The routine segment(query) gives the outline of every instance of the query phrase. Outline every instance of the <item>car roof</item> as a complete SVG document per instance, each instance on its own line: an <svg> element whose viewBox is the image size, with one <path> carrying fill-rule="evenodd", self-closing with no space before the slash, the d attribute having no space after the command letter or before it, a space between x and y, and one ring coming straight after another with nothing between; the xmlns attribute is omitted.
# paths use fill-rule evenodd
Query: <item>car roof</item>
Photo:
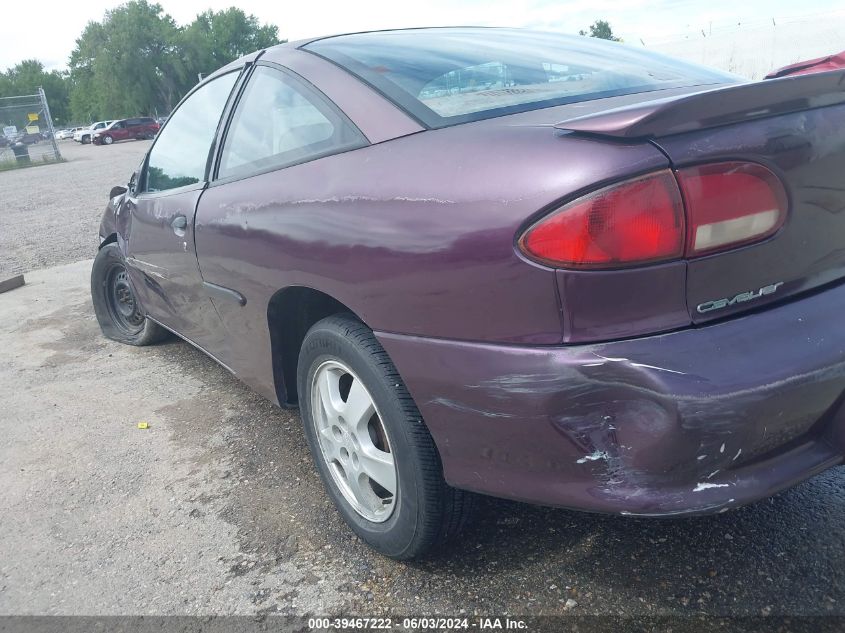
<svg viewBox="0 0 845 633"><path fill-rule="evenodd" d="M413 32L429 30L487 29L492 30L499 29L503 30L507 27L458 26L442 26L440 27L420 27L349 32L305 38L286 42L251 52L219 68L206 76L200 84L241 66L246 62L253 60L260 55L264 55L272 59L274 51L279 52L302 48L308 44L317 41L355 35L378 34L389 32Z"/></svg>
<svg viewBox="0 0 845 633"><path fill-rule="evenodd" d="M259 59L286 65L293 61L295 69L297 56L313 54L321 58L321 43L325 41L332 46L346 46L347 37L358 46L371 42L375 45L381 45L385 35L396 36L397 43L405 38L406 33L409 41L420 49L427 40L426 35L430 34L432 39L450 39L454 35L471 35L495 41L498 34L518 33L529 37L534 34L568 40L572 46L580 46L579 42L586 40L585 46L619 46L618 44L601 42L594 44L594 40L577 35L526 28L473 26L430 26L424 27L372 30L342 33L296 40L252 52L224 66L207 76L200 84ZM558 122L563 119L546 120L547 116L562 115L556 109L567 105L549 103L540 107L525 107L525 111L532 120L538 116L529 114L541 109L543 124ZM376 91L380 93L408 116L414 118L413 105L395 95L391 96L384 86L375 85ZM425 128L439 127L484 119L489 117L472 118L475 113L469 113L466 121L425 121L416 117ZM624 96L624 103L652 100L657 96L654 91L636 91ZM609 105L607 99L615 99L615 95L606 95L601 99L585 98L576 102L581 110L596 100L597 111ZM667 95L667 91L682 93L701 91L701 87L680 86L676 89L670 86L664 86L660 95ZM363 84L374 85L369 79L340 64L342 68ZM495 119L508 114L517 115L521 110L515 108L513 112L493 112L489 118ZM713 70L701 67L706 72L719 73ZM571 118L568 107L565 118ZM316 44L313 48L308 44Z"/></svg>
<svg viewBox="0 0 845 633"><path fill-rule="evenodd" d="M518 30L529 31L533 29L525 29L509 27L496 27L465 25L453 25L451 26L432 26L399 28L370 30L346 32L307 38L281 44L267 49L268 51L277 48L287 47L294 48L301 48L313 42L329 39L336 39L351 36L365 36L369 34L400 33L406 32L464 30Z"/></svg>

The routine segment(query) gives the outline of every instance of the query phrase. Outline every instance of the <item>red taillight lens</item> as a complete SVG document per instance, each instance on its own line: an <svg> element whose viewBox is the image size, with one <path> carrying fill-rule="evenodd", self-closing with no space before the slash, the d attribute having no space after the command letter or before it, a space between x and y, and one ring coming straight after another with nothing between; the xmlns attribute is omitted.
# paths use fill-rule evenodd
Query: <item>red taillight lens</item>
<svg viewBox="0 0 845 633"><path fill-rule="evenodd" d="M685 231L683 207L679 190L673 174L667 170L601 189L566 205L529 228L519 241L520 248L529 256L550 265L579 268L611 268L678 258L683 254Z"/></svg>
<svg viewBox="0 0 845 633"><path fill-rule="evenodd" d="M680 169L674 174L668 169L602 189L569 203L530 227L519 240L519 247L529 257L552 266L568 268L617 268L686 257L692 258L763 240L777 232L786 221L788 202L783 184L775 174L762 165L742 162L721 162Z"/></svg>
<svg viewBox="0 0 845 633"><path fill-rule="evenodd" d="M787 198L782 183L771 171L759 164L736 162L725 162L685 168L677 171L677 177L683 194L687 212L687 233L686 256L693 257L761 240L775 233L785 223L787 208Z"/></svg>

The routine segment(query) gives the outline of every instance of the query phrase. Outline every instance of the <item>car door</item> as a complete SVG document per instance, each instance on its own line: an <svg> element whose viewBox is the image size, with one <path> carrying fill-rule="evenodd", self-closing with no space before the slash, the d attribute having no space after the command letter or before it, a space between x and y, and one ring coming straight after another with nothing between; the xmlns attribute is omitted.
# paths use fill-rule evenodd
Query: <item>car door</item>
<svg viewBox="0 0 845 633"><path fill-rule="evenodd" d="M197 256L206 287L213 292L212 299L229 335L222 344L232 369L247 382L271 397L272 386L265 382L273 374L264 367L269 358L267 315L269 297L284 284L285 272L273 268L286 257L284 241L275 239L272 233L284 225L291 214L297 215L296 204L284 205L286 182L297 179L297 171L332 155L368 145L367 139L345 114L312 86L297 76L274 64L258 61L237 100L218 157L213 180L200 200L195 220Z"/></svg>
<svg viewBox="0 0 845 633"><path fill-rule="evenodd" d="M121 140L134 139L138 134L138 123L137 119L129 119L124 122L124 127L123 131L121 135Z"/></svg>
<svg viewBox="0 0 845 633"><path fill-rule="evenodd" d="M128 235L124 235L127 262L134 287L148 316L208 351L215 349L221 330L219 318L203 289L195 252L193 225L195 210L207 184L209 159L228 102L241 71L234 70L202 84L181 102L156 140L146 157L136 189L127 196L126 204L130 213Z"/></svg>
<svg viewBox="0 0 845 633"><path fill-rule="evenodd" d="M128 121L119 121L114 123L108 128L101 131L101 135L106 134L110 135L114 141L119 141L127 138L127 129Z"/></svg>
<svg viewBox="0 0 845 633"><path fill-rule="evenodd" d="M131 119L127 121L127 128L126 139L141 139L147 134L146 119Z"/></svg>
<svg viewBox="0 0 845 633"><path fill-rule="evenodd" d="M134 132L134 137L139 139L144 138L152 138L156 132L156 127L154 121L149 118L145 118L137 120L137 126Z"/></svg>

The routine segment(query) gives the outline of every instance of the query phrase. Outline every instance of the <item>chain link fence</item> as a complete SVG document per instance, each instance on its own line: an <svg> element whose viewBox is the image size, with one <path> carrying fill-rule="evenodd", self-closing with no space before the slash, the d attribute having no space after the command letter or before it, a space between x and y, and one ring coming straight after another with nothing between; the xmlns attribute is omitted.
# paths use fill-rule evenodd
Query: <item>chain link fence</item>
<svg viewBox="0 0 845 633"><path fill-rule="evenodd" d="M10 168L61 160L61 155L56 140L56 131L53 126L48 104L43 89L39 88L37 94L0 98L0 170Z"/></svg>

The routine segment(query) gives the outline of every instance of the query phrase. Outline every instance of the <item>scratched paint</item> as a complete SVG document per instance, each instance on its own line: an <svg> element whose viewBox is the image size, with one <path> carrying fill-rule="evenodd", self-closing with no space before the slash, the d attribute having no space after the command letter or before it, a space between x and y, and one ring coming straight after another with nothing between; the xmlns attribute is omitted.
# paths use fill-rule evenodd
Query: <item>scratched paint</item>
<svg viewBox="0 0 845 633"><path fill-rule="evenodd" d="M699 482L693 490L693 492L700 492L708 489L729 487L729 484L721 484L705 482Z"/></svg>
<svg viewBox="0 0 845 633"><path fill-rule="evenodd" d="M586 463L591 461L606 460L610 457L606 451L596 451L577 460L577 463L580 464Z"/></svg>

